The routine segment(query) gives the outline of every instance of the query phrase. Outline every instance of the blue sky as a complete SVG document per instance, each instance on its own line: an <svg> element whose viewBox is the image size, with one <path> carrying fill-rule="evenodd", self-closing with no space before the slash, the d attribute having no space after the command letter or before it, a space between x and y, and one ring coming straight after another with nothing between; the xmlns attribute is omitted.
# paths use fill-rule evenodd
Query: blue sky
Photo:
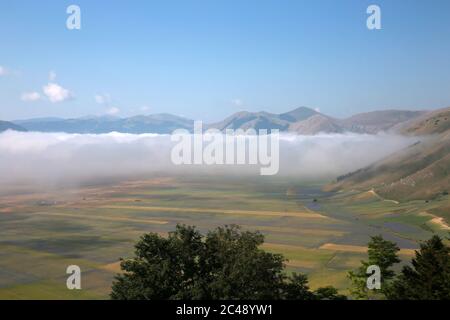
<svg viewBox="0 0 450 320"><path fill-rule="evenodd" d="M10 1L0 0L0 119L7 120L48 116L73 117L111 113L120 116L166 112L207 121L218 120L240 110L282 112L301 106L319 108L321 112L338 117L376 109L429 109L450 106L450 0L417 1L313 0L308 1L266 0L92 1ZM380 5L382 15L382 30L368 30L366 26L366 8L371 4ZM66 9L71 3L81 7L81 30L67 30L66 25Z"/></svg>

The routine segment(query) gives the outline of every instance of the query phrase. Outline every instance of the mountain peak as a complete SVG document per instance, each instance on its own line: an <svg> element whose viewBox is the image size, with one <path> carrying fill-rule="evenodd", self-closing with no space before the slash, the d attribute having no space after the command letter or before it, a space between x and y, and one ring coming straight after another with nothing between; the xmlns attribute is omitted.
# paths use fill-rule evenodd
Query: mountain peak
<svg viewBox="0 0 450 320"><path fill-rule="evenodd" d="M294 122L305 120L312 116L316 114L318 114L318 112L312 109L307 107L302 106L295 109L285 113L280 114L280 118L287 121Z"/></svg>

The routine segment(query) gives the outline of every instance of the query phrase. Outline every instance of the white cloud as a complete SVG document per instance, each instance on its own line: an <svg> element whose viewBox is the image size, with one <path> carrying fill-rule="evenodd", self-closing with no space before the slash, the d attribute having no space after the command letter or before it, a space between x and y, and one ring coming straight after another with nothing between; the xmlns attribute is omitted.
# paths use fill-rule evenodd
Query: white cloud
<svg viewBox="0 0 450 320"><path fill-rule="evenodd" d="M232 98L231 102L233 105L239 107L243 105L243 101L241 99L237 98L233 99Z"/></svg>
<svg viewBox="0 0 450 320"><path fill-rule="evenodd" d="M44 93L52 103L62 102L70 99L74 97L73 96L72 93L68 90L56 83L51 83L51 82L42 88Z"/></svg>
<svg viewBox="0 0 450 320"><path fill-rule="evenodd" d="M36 92L26 92L21 95L21 100L24 101L30 102L40 100L41 96L40 93Z"/></svg>
<svg viewBox="0 0 450 320"><path fill-rule="evenodd" d="M96 94L94 97L96 103L101 104L108 104L111 100L111 98L109 94Z"/></svg>
<svg viewBox="0 0 450 320"><path fill-rule="evenodd" d="M320 113L320 108L316 108L314 109L315 111Z"/></svg>
<svg viewBox="0 0 450 320"><path fill-rule="evenodd" d="M149 106L142 106L140 109L141 111L145 112L151 109L150 108Z"/></svg>
<svg viewBox="0 0 450 320"><path fill-rule="evenodd" d="M110 108L105 112L109 115L117 115L120 111L120 109L116 107L112 107Z"/></svg>

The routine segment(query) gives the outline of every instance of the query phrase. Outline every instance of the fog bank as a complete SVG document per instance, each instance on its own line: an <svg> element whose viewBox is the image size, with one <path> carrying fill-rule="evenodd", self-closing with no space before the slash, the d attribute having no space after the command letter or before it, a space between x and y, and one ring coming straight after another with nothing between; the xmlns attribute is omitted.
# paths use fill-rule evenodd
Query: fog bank
<svg viewBox="0 0 450 320"><path fill-rule="evenodd" d="M259 165L174 165L171 160L171 150L176 143L171 141L171 135L110 133L106 134L76 134L23 132L7 131L0 134L0 184L13 184L17 183L34 185L79 184L105 179L124 179L164 173L179 174L222 174L259 175ZM417 138L383 134L372 135L360 134L327 134L312 136L301 136L281 133L279 145L279 175L287 175L310 181L314 180L333 179L337 176L363 167L415 142Z"/></svg>

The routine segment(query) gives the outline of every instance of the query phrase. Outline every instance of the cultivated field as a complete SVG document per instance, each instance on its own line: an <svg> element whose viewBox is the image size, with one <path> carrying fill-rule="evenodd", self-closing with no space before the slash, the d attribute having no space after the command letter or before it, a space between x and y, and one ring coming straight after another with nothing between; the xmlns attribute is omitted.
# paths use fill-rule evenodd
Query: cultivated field
<svg viewBox="0 0 450 320"><path fill-rule="evenodd" d="M348 286L346 272L357 266L366 255L366 245L370 235L383 234L386 238L397 242L402 249L401 255L406 263L411 257L418 241L428 239L433 232L443 235L448 234L450 200L447 196L436 200L399 203L382 199L373 192L323 193L320 185L307 184L288 178L241 178L206 176L201 178L161 177L117 183L36 192L24 188L2 189L0 196L0 299L107 299L113 277L119 270L118 258L132 256L134 243L144 232L156 232L164 236L178 223L194 225L204 232L219 225L238 224L249 230L259 230L266 235L265 250L282 253L289 259L288 270L308 273L312 288L325 285L334 285L345 293ZM66 267L73 264L82 268L82 290L69 291L66 287Z"/></svg>

